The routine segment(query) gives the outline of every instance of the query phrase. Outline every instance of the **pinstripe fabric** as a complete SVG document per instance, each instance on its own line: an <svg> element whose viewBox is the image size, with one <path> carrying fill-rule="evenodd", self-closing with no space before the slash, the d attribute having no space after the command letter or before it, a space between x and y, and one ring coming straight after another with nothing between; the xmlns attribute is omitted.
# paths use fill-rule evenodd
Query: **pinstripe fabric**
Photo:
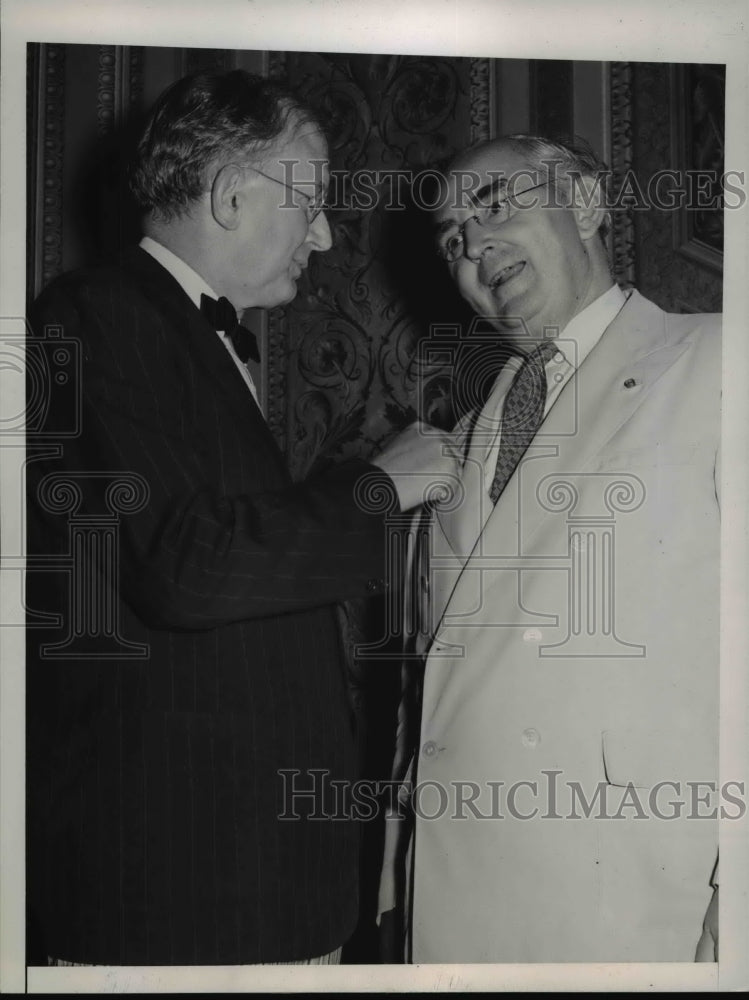
<svg viewBox="0 0 749 1000"><path fill-rule="evenodd" d="M318 965L339 965L343 948L338 948L333 951L322 956L307 959L293 960L286 963L262 963L265 964ZM84 965L86 963L76 963L49 957L47 962L48 966L59 967L92 967Z"/></svg>
<svg viewBox="0 0 749 1000"><path fill-rule="evenodd" d="M36 304L31 323L38 337L46 324L64 324L65 336L80 338L83 348L83 431L76 440L66 441L61 461L36 460L28 468L29 553L65 552L66 518L42 512L35 500L39 479L49 471L135 471L147 481L151 496L144 510L121 519L120 610L122 636L150 647L148 660L42 661L38 644L61 638L54 632L28 631L30 893L49 955L86 964L220 964L293 961L326 954L343 944L357 922L357 831L350 821L280 821L284 805L279 769L326 769L336 780L356 777L357 760L334 602L368 593L385 576L382 526L352 503L353 483L372 467L354 462L303 484L292 485L271 434L225 348L175 281L143 251L135 250L117 268L66 276L52 285ZM51 611L65 608L67 583L62 573L29 574L28 605ZM86 513L103 511L103 487L91 479L83 492Z"/></svg>

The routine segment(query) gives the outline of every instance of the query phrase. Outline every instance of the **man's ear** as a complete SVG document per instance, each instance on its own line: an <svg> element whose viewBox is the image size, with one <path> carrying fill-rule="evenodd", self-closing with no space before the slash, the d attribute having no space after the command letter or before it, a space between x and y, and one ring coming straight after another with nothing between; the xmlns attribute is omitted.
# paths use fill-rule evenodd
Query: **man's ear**
<svg viewBox="0 0 749 1000"><path fill-rule="evenodd" d="M582 176L577 175L573 180L572 207L579 235L583 241L591 240L596 235L609 214L604 202L604 193L599 182L594 177Z"/></svg>
<svg viewBox="0 0 749 1000"><path fill-rule="evenodd" d="M234 231L239 225L246 193L244 189L245 181L245 173L239 165L231 163L221 167L215 176L211 189L211 209L213 217L222 228Z"/></svg>

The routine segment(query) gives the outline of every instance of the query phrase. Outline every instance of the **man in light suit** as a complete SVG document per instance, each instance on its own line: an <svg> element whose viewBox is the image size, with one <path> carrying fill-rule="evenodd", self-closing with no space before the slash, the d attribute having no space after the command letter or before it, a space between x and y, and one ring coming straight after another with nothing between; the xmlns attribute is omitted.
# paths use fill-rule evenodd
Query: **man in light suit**
<svg viewBox="0 0 749 1000"><path fill-rule="evenodd" d="M45 447L28 467L28 742L30 926L37 928L35 962L128 965L336 962L358 918L358 834L354 820L319 818L336 813L331 790L288 800L288 781L304 794L312 771L344 784L357 775L357 753L335 603L386 587L384 515L367 502L366 489L396 489L402 509L421 501L398 471L431 462L453 469L438 445L409 432L379 467L357 461L294 484L262 414L246 362L253 349L251 334L238 325L236 310L289 303L311 254L332 246L323 200L328 181L327 145L318 120L291 95L263 79L237 71L185 78L161 96L143 129L132 174L132 189L145 213L145 238L115 265L63 275L45 291L31 312L30 358L38 341L65 334L57 352L80 350L81 421L70 435L64 398L53 392L45 418Z"/></svg>
<svg viewBox="0 0 749 1000"><path fill-rule="evenodd" d="M409 735L408 716L402 711L397 778L405 778L400 803L390 814L379 909L386 914L406 897L408 956L414 963L691 961L717 958L716 796L718 731L720 320L709 315L668 315L634 291L624 292L611 281L602 229L608 221L598 160L589 152L529 136L511 136L472 148L452 164L435 220L438 249L464 298L513 352L487 399L465 416L461 497L421 521L429 542L414 566L430 616L413 643L411 672L421 681L421 717Z"/></svg>

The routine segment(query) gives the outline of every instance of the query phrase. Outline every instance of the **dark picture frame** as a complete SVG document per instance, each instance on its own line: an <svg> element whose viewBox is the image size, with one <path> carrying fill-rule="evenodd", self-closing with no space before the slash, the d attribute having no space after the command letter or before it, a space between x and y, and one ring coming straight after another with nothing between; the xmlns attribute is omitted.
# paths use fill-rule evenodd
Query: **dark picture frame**
<svg viewBox="0 0 749 1000"><path fill-rule="evenodd" d="M686 257L713 269L722 270L724 225L723 220L723 178L725 167L724 145L725 141L725 65L711 64L678 64L671 68L672 134L672 166L682 172L686 182L687 197L674 214L674 248ZM699 174L702 187L690 184Z"/></svg>

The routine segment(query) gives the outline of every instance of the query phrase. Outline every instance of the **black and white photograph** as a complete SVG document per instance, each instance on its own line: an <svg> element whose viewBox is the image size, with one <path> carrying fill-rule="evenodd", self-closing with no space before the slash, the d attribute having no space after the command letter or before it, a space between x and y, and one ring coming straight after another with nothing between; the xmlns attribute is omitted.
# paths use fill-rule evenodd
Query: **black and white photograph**
<svg viewBox="0 0 749 1000"><path fill-rule="evenodd" d="M567 991L735 990L749 986L747 882L749 747L747 490L749 43L740 4L631 3L623 10L551 0L522 8L507 2L243 2L87 5L36 0L2 6L2 311L0 445L2 476L0 647L2 992Z"/></svg>

